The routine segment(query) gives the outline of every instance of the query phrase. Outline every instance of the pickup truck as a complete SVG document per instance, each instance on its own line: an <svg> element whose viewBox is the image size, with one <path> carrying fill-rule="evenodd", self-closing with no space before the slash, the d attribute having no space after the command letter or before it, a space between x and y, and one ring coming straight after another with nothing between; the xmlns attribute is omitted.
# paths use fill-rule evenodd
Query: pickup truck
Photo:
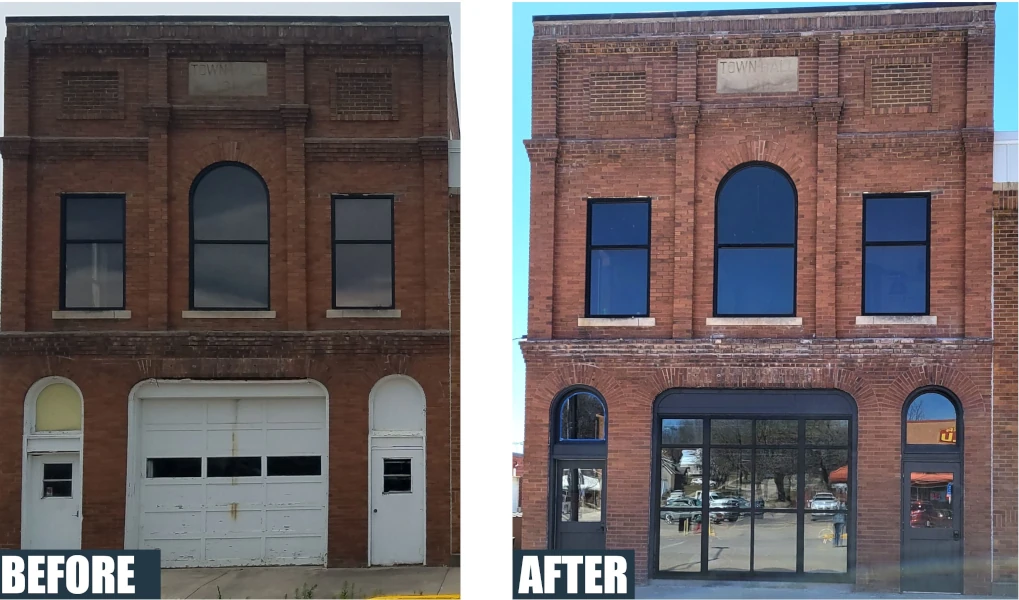
<svg viewBox="0 0 1019 600"><path fill-rule="evenodd" d="M840 504L833 494L825 492L820 492L815 494L809 503L809 509L814 511L811 515L811 520L816 520L821 517L834 515L832 514L840 508Z"/></svg>

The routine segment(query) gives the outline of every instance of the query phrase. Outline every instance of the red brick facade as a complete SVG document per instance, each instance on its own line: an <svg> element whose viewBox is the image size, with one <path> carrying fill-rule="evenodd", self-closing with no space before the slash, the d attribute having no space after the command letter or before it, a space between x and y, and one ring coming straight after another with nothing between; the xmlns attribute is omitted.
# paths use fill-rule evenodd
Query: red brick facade
<svg viewBox="0 0 1019 600"><path fill-rule="evenodd" d="M458 139L449 24L443 19L317 19L279 22L127 19L76 21L13 19L7 25L5 98L2 334L0 352L0 547L15 548L20 542L23 409L27 388L42 377L60 374L80 386L84 399L83 548L115 548L124 545L127 396L134 385L147 378L271 379L313 378L325 385L331 397L329 438L330 470L328 565L361 566L367 563L368 394L380 377L401 372L419 381L427 399L427 564L450 564L459 552L458 460L459 190L448 187L448 140ZM260 173L269 190L270 306L275 318L189 318L189 190L199 171L218 161L242 162ZM54 319L59 303L60 193L97 191L126 194L126 309L131 316L121 319ZM335 193L394 194L395 318L332 318L331 195ZM188 68L191 61L255 61L267 63L267 94L227 99L189 94Z"/></svg>
<svg viewBox="0 0 1019 600"><path fill-rule="evenodd" d="M994 10L990 4L893 12L862 8L846 13L654 17L650 20L551 19L534 22L532 136L526 143L531 163L529 329L522 346L527 367L523 548L545 548L548 541L550 403L573 385L591 385L606 398L609 424L606 500L606 547L636 549L638 578L648 577L652 461L652 405L659 393L672 388L739 388L840 389L852 395L858 407L857 515L856 584L865 588L899 589L901 422L906 397L922 385L940 385L952 391L964 405L966 438L964 468L970 492L965 503L965 592L991 591L992 522L990 518L992 366L1010 375L1011 397L994 388L995 413L994 464L1001 460L1001 496L994 496L994 581L1015 581L1014 463L1007 454L1015 445L1015 309L1014 209L996 228L997 249L1011 254L1011 268L995 262L995 274L1010 281L1013 309L995 326L1012 340L992 345L992 117ZM798 196L795 315L800 325L714 324L713 317L715 194L725 173L748 161L769 161L790 175ZM862 195L927 190L932 196L930 311L937 324L856 324L861 311ZM651 197L650 324L591 327L577 320L585 316L587 198ZM722 95L716 91L717 58L798 57L797 92ZM999 352L1011 362L999 368Z"/></svg>

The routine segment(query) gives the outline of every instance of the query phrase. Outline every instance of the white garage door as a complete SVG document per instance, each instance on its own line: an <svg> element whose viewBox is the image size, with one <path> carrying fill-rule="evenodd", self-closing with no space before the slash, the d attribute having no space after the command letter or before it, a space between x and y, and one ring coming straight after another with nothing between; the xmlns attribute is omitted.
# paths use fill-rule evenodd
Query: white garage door
<svg viewBox="0 0 1019 600"><path fill-rule="evenodd" d="M248 383L231 386L237 397L145 398L139 401L140 442L132 446L140 451L140 475L136 497L139 548L160 548L165 567L324 564L326 555L328 430L325 397L261 397L264 390L252 388L260 383Z"/></svg>

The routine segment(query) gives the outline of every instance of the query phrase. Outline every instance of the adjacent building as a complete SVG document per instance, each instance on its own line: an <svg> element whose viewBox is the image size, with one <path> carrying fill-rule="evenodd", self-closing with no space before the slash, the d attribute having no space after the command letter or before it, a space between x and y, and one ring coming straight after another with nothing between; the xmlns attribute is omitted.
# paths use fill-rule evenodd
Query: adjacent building
<svg viewBox="0 0 1019 600"><path fill-rule="evenodd" d="M459 237L458 126L449 22L445 17L325 18L8 18L4 69L2 326L0 352L0 548L159 548L164 567L298 564L340 566L457 563L459 551Z"/></svg>
<svg viewBox="0 0 1019 600"><path fill-rule="evenodd" d="M770 579L851 583L867 589L1016 594L1016 219L1014 157L998 159L1012 177L993 181L994 4L941 3L663 13L535 17L533 26L532 137L525 142L531 163L529 324L522 346L527 368L523 548L635 549L638 581L669 578Z"/></svg>

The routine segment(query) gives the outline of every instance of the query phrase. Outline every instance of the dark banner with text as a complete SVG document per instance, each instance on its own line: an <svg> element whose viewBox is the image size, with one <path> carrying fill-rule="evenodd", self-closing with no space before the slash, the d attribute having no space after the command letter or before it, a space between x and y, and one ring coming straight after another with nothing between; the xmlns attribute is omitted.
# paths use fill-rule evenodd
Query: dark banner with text
<svg viewBox="0 0 1019 600"><path fill-rule="evenodd" d="M0 599L80 598L87 599L159 599L161 591L160 554L158 550L102 550L50 551L0 550Z"/></svg>
<svg viewBox="0 0 1019 600"><path fill-rule="evenodd" d="M513 557L513 599L552 599L561 600L584 599L635 599L634 576L635 555L634 550L592 551L547 550L516 550Z"/></svg>

